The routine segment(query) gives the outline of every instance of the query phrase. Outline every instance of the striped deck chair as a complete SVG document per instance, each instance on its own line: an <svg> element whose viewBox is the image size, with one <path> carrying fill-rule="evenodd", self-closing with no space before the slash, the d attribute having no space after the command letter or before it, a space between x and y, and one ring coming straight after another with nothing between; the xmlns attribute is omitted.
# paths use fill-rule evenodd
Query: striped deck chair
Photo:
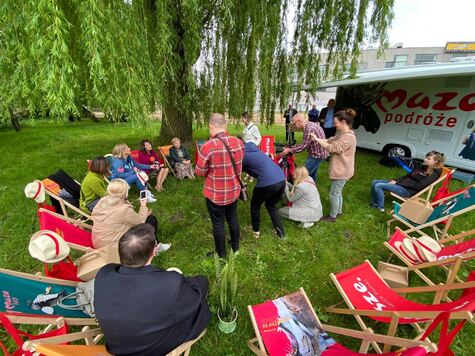
<svg viewBox="0 0 475 356"><path fill-rule="evenodd" d="M353 315L363 331L368 329L362 317L366 316L374 320L389 324L388 335L395 336L399 324L412 324L420 334L424 334L427 328L418 324L433 321L442 313L449 314L450 319L462 320L461 325L466 321L475 322L474 312L475 308L475 293L468 293L454 301L440 304L443 293L447 291L462 289L467 289L475 287L475 282L467 282L458 284L446 285L399 288L391 289L381 277L368 260L360 265L336 274L331 273L331 278L349 308L340 308L339 304L326 308L327 311L335 313ZM412 301L400 296L399 292L408 293L436 292L432 305L423 304ZM378 352L382 352L378 344L371 343ZM388 352L391 346L386 344L383 351Z"/></svg>
<svg viewBox="0 0 475 356"><path fill-rule="evenodd" d="M396 226L396 230L389 240L384 243L387 248L403 262L404 262L410 271L414 271L421 279L429 285L433 286L436 284L421 271L431 267L439 267L444 268L447 273L447 277L446 284L451 284L456 280L462 282L457 276L462 263L475 258L475 236L475 229L452 236L449 240L459 242L451 245L439 243L441 250L436 255L436 260L432 262L427 262L421 263L408 254L405 250L400 247L404 239L411 237ZM467 241L462 241L467 237L472 237ZM447 238L444 242L449 242ZM444 294L443 299L446 299Z"/></svg>
<svg viewBox="0 0 475 356"><path fill-rule="evenodd" d="M273 356L299 355L306 356L314 355L329 356L354 356L368 353L370 342L382 342L401 347L408 348L397 354L403 356L427 355L428 351L437 351L437 346L430 341L412 340L376 334L370 330L360 331L322 324L315 312L304 290L301 287L298 291L276 299L252 306L248 306L248 309L256 337L248 341L248 347L254 354L262 356L266 355ZM361 340L361 345L358 353L350 350L338 343L327 334L327 332L347 336ZM385 355L396 355L393 353Z"/></svg>
<svg viewBox="0 0 475 356"><path fill-rule="evenodd" d="M415 232L421 235L424 234L423 229L432 229L435 238L443 243L444 240L450 237L449 230L452 224L454 218L469 212L475 209L475 185L471 185L456 194L431 203L433 210L431 214L423 224L416 224L405 217L399 214L401 205L397 202L393 202L394 207L392 217L387 223L387 237L391 237L391 224L394 222L398 222L408 227L403 231L408 234ZM443 224L445 225L442 229L438 227L438 224Z"/></svg>

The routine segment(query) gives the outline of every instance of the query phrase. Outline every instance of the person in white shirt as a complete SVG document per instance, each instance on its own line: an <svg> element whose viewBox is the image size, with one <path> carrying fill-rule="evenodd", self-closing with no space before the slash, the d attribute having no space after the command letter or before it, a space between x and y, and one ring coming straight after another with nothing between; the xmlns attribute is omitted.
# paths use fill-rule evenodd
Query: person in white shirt
<svg viewBox="0 0 475 356"><path fill-rule="evenodd" d="M245 127L243 131L242 138L246 144L248 142L252 142L254 143L259 147L261 140L261 135L257 126L253 123L251 118L248 112L243 112L241 116L242 120L243 124L244 122Z"/></svg>

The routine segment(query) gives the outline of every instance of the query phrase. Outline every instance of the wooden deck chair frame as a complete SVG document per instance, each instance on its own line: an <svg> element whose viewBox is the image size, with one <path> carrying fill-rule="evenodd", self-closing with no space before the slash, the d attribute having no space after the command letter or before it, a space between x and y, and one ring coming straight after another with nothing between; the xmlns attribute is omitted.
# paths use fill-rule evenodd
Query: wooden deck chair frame
<svg viewBox="0 0 475 356"><path fill-rule="evenodd" d="M367 328L363 331L354 330L325 324L321 324L319 319L303 288L299 288L307 302L311 307L312 312L316 319L317 323L321 329L327 332L346 336L359 339L362 341L359 349L359 353L367 353L372 342L373 343L382 343L405 348L421 346L432 352L437 351L437 346L433 343L429 341L422 341L406 339L397 337L378 334L375 334L372 329ZM247 344L249 349L255 354L261 356L268 356L268 354L261 336L253 313L252 306L248 305L248 310L256 337L248 340Z"/></svg>
<svg viewBox="0 0 475 356"><path fill-rule="evenodd" d="M96 319L90 318L78 318L55 316L49 317L39 316L37 317L31 314L15 313L4 313L12 323L21 324L51 324L60 317L69 325L77 325L81 326L92 325L97 325ZM0 268L0 272L14 276L31 280L54 283L54 284L73 287L77 286L77 282L47 277L39 275L34 275L26 273Z"/></svg>
<svg viewBox="0 0 475 356"><path fill-rule="evenodd" d="M387 248L403 262L405 263L409 271L413 271L425 282L431 286L437 285L420 270L437 266L443 268L447 273L447 278L445 284L451 284L455 282L464 283L461 279L457 277L460 268L464 260L475 259L475 251L470 252L462 255L435 261L418 264L414 264L401 253L386 241L384 244ZM456 241L463 240L466 236L475 235L475 229L455 235L445 240L446 242L451 241ZM410 237L398 227L395 228L398 230L408 237ZM442 299L449 301L445 293Z"/></svg>
<svg viewBox="0 0 475 356"><path fill-rule="evenodd" d="M35 340L25 343L24 348L26 350L36 351L46 356L52 356L65 355L67 350L75 350L77 355L104 355L102 356L110 355L107 351L104 345L96 345L98 338L102 336L102 329L93 329L80 332L42 339ZM206 331L205 329L197 338L186 342L176 348L167 354L165 356L187 356L190 354L191 348L197 341L205 335ZM74 341L82 339L86 340L86 345L56 345L62 343Z"/></svg>
<svg viewBox="0 0 475 356"><path fill-rule="evenodd" d="M89 327L84 327L82 331L41 339L37 339L25 342L23 346L23 350L32 352L36 352L42 355L49 356L68 355L73 354L74 351L81 355L109 355L103 345L96 345L102 337L103 335L101 328L89 329ZM87 346L87 353L83 345L58 345L61 344L66 343L83 340Z"/></svg>
<svg viewBox="0 0 475 356"><path fill-rule="evenodd" d="M442 170L440 177L434 182L414 195L410 197L412 199L417 198L420 200L425 203L430 201L431 197L432 194L435 187L436 186L444 180L449 173L452 174L457 170L446 167L443 167ZM404 198L393 192L390 192L391 196L403 202L405 201L410 198Z"/></svg>
<svg viewBox="0 0 475 356"><path fill-rule="evenodd" d="M441 217L419 225L414 225L409 221L403 218L397 214L393 213L391 218L387 222L387 238L391 237L391 224L394 222L399 222L406 226L409 229L403 230L406 234L408 234L415 232L421 235L426 234L422 231L427 228L431 228L434 233L434 237L440 242L443 243L451 237L449 230L452 224L454 218L475 209L475 204L471 206L449 215ZM469 189L475 187L475 184L467 187L462 191L450 197L449 199L453 198L461 194L463 194ZM437 206L449 198L444 198L430 204L432 206ZM446 222L444 227L441 229L436 225L443 222Z"/></svg>
<svg viewBox="0 0 475 356"><path fill-rule="evenodd" d="M168 145L166 146L158 146L158 152L160 155L167 168L169 168L173 175L177 178L177 175L175 170L172 166L167 158L167 152L169 153L170 148L174 146L172 145Z"/></svg>
<svg viewBox="0 0 475 356"><path fill-rule="evenodd" d="M80 218L75 220L84 221L92 221L92 217L88 214L83 211L72 204L63 199L57 195L51 192L47 189L45 187L45 193L52 199L54 199L58 201L61 207L62 213L63 213L65 217L71 218L68 213L68 208L75 212L76 213L80 216ZM80 183L76 181L79 185Z"/></svg>
<svg viewBox="0 0 475 356"><path fill-rule="evenodd" d="M334 273L331 273L330 276L340 294L343 298L343 301L347 304L348 308L342 308L338 306L344 302L327 307L325 310L332 313L349 315L353 315L364 332L369 329L363 320L362 316L386 317L391 318L387 335L393 337L396 333L400 318L414 318L435 319L441 311L384 311L356 309L344 290L339 283ZM430 286L413 287L391 288L395 293L416 293L435 292L433 304L439 304L444 294L450 291L471 288L475 288L475 282L466 282L457 284ZM475 317L473 313L465 311L453 311L450 315L450 319L461 320L465 319L475 324ZM375 341L371 344L378 353L385 352L389 352L391 345L385 344L382 351L380 347ZM413 322L413 325L420 335L425 331L425 327ZM366 260L371 266L374 272L379 275L376 269ZM387 285L387 283L380 277L383 282Z"/></svg>

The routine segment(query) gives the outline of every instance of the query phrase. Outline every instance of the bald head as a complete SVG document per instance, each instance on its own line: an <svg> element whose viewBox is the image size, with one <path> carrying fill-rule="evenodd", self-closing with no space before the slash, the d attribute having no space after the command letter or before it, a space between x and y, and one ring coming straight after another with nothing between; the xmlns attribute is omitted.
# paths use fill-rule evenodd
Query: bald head
<svg viewBox="0 0 475 356"><path fill-rule="evenodd" d="M302 113L297 113L292 119L292 124L295 129L299 131L302 131L308 122L308 118Z"/></svg>
<svg viewBox="0 0 475 356"><path fill-rule="evenodd" d="M215 136L217 134L226 130L227 123L225 118L222 114L218 113L214 113L210 115L209 123L209 127L211 135L211 136Z"/></svg>

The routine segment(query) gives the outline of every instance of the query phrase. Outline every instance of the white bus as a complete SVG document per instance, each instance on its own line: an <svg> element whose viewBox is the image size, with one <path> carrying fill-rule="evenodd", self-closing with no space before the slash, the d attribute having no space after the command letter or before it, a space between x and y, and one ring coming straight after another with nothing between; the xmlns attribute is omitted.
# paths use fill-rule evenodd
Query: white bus
<svg viewBox="0 0 475 356"><path fill-rule="evenodd" d="M383 152L388 155L397 155L422 159L428 151L435 150L445 153L447 165L475 172L475 63L466 62L416 66L375 71L360 72L355 79L344 79L323 84L321 88L337 87L336 102L337 108L353 107L359 112L354 124L358 146Z"/></svg>

